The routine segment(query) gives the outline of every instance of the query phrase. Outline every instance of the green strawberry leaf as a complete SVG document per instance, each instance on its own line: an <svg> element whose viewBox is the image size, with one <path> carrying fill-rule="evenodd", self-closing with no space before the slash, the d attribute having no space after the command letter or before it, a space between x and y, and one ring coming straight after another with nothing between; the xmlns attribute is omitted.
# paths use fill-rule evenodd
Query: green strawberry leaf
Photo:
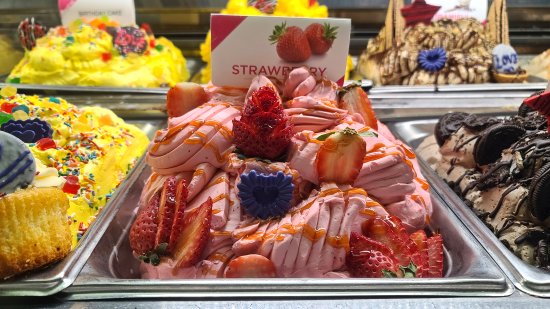
<svg viewBox="0 0 550 309"><path fill-rule="evenodd" d="M160 263L160 259L159 255L155 254L157 253L153 253L149 256L150 262L153 266L158 266Z"/></svg>
<svg viewBox="0 0 550 309"><path fill-rule="evenodd" d="M332 131L334 132L329 132L321 135L316 138L317 140L321 141L325 141L327 138L336 133L336 131Z"/></svg>
<svg viewBox="0 0 550 309"><path fill-rule="evenodd" d="M168 248L168 243L163 242L162 244L161 242L155 250L155 252L159 255L164 255L166 252L167 246Z"/></svg>
<svg viewBox="0 0 550 309"><path fill-rule="evenodd" d="M370 131L367 131L359 133L360 136L363 137L378 137L378 134L375 132Z"/></svg>
<svg viewBox="0 0 550 309"><path fill-rule="evenodd" d="M383 278L397 278L397 274L391 271L384 269L382 270Z"/></svg>
<svg viewBox="0 0 550 309"><path fill-rule="evenodd" d="M404 278L414 278L416 277L417 267L413 262L412 259L409 264L410 265L404 266L399 266L400 270L403 272Z"/></svg>

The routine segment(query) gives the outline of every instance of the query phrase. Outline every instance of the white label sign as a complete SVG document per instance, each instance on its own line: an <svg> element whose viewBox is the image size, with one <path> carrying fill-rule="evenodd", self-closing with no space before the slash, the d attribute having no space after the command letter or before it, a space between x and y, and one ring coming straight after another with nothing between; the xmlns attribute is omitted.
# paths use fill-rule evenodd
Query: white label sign
<svg viewBox="0 0 550 309"><path fill-rule="evenodd" d="M303 66L309 67L311 72L318 77L324 76L342 85L344 78L350 39L351 23L350 19L326 19L256 16L242 16L213 14L211 18L211 28L212 42L211 46L212 64L212 82L219 86L248 87L252 79L258 75L265 75L282 81L291 70ZM327 41L314 34L319 31L319 27L323 28L320 33L329 32L331 39Z"/></svg>
<svg viewBox="0 0 550 309"><path fill-rule="evenodd" d="M63 25L68 26L74 21L81 18L87 20L92 20L103 16L107 16L111 19L117 21L122 26L130 26L136 24L135 13L135 6L133 0L58 0L58 5Z"/></svg>
<svg viewBox="0 0 550 309"><path fill-rule="evenodd" d="M428 4L441 6L441 8L435 15L432 20L438 20L446 18L454 20L470 17L473 17L481 22L485 21L487 17L488 5L488 0L425 0Z"/></svg>

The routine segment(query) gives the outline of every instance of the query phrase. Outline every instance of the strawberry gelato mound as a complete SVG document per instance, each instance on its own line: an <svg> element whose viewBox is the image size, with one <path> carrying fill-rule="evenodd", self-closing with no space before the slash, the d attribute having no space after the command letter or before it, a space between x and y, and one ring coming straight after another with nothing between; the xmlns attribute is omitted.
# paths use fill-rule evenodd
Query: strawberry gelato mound
<svg viewBox="0 0 550 309"><path fill-rule="evenodd" d="M162 279L179 278L306 277L324 278L373 277L441 277L443 269L442 235L425 233L432 211L428 184L422 177L414 155L409 148L394 138L386 127L377 120L364 91L355 85L340 90L334 82L324 79L317 81L307 68L298 68L291 72L283 85L277 86L264 76L256 77L248 89L223 88L210 85L180 84L170 90L167 97L167 108L170 116L167 129L159 131L150 146L146 159L152 170L141 197L138 213L128 236L135 256L143 261L140 266L142 278Z"/></svg>

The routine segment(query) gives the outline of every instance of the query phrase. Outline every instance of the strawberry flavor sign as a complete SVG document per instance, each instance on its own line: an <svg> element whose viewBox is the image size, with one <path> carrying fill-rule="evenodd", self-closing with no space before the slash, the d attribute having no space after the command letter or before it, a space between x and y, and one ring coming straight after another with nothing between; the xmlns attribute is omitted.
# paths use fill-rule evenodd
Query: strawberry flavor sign
<svg viewBox="0 0 550 309"><path fill-rule="evenodd" d="M211 20L212 42L211 46L212 62L212 83L218 86L247 87L255 76L263 75L282 81L293 69L303 66L308 67L311 73L318 78L325 77L343 84L350 38L351 20L333 18L325 19L260 16L244 16L213 14Z"/></svg>

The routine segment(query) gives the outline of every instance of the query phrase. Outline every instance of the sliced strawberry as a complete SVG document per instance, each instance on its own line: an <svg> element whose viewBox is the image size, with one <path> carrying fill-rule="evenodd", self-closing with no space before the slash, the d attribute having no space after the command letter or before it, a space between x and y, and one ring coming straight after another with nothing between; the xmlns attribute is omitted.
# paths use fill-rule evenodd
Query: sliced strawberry
<svg viewBox="0 0 550 309"><path fill-rule="evenodd" d="M429 268L429 277L435 278L439 278L443 276L443 242L442 238L440 234L435 234L434 236L430 237L427 241L428 260Z"/></svg>
<svg viewBox="0 0 550 309"><path fill-rule="evenodd" d="M353 128L345 128L344 130L334 133L326 138L318 151L316 159L316 166L320 182L333 182L341 184L353 184L358 175L363 164L363 160L366 154L366 143Z"/></svg>
<svg viewBox="0 0 550 309"><path fill-rule="evenodd" d="M158 213L158 228L156 236L155 245L158 246L163 243L168 244L174 219L176 206L176 177L172 176L166 179L164 183L161 195L159 208Z"/></svg>
<svg viewBox="0 0 550 309"><path fill-rule="evenodd" d="M184 219L184 227L176 244L172 250L172 258L177 261L176 268L183 268L192 266L200 259L202 252L208 241L210 234L210 230L212 214L212 199L208 197L208 200L192 211L187 214Z"/></svg>
<svg viewBox="0 0 550 309"><path fill-rule="evenodd" d="M160 191L153 195L153 196L149 202L138 214L130 230L129 235L130 245L134 252L139 255L146 255L155 249L155 243L157 228L157 217L160 201Z"/></svg>
<svg viewBox="0 0 550 309"><path fill-rule="evenodd" d="M350 236L350 254L359 254L363 251L374 250L382 252L385 255L391 257L397 262L392 251L389 247L382 243L377 241L355 232L352 232Z"/></svg>
<svg viewBox="0 0 550 309"><path fill-rule="evenodd" d="M399 219L393 216L387 217L375 217L368 220L362 224L362 228L364 235L388 246L392 250L400 265L404 266L409 265L412 256L417 250L415 245L409 238L404 227Z"/></svg>
<svg viewBox="0 0 550 309"><path fill-rule="evenodd" d="M356 113L360 114L363 118L366 125L376 130L378 127L377 122L377 118L374 112L370 101L367 95L360 85L352 84L342 89L339 104L340 108L348 110L351 114Z"/></svg>
<svg viewBox="0 0 550 309"><path fill-rule="evenodd" d="M174 213L174 217L169 238L169 242L168 249L174 248L181 233L184 227L184 212L187 205L187 201L188 193L186 180L182 179L178 181L176 189L176 201Z"/></svg>
<svg viewBox="0 0 550 309"><path fill-rule="evenodd" d="M208 101L208 96L203 87L199 84L188 82L183 82L177 84L168 91L166 104L167 108L168 117L178 117L184 114L202 104Z"/></svg>
<svg viewBox="0 0 550 309"><path fill-rule="evenodd" d="M411 258L417 267L417 277L427 277L429 268L428 259L428 255L427 238L426 233L422 230L418 230L409 236L414 243L416 247L416 252L412 254Z"/></svg>
<svg viewBox="0 0 550 309"><path fill-rule="evenodd" d="M401 277L402 273L399 268L398 262L393 254L392 250L383 244L356 233L352 233L350 239L350 252L346 258L346 263L351 275L355 277L379 278L384 277Z"/></svg>
<svg viewBox="0 0 550 309"><path fill-rule="evenodd" d="M225 278L275 278L277 274L276 269L272 261L265 257L261 255L255 254L251 254L247 255L241 256L230 261L225 272Z"/></svg>

